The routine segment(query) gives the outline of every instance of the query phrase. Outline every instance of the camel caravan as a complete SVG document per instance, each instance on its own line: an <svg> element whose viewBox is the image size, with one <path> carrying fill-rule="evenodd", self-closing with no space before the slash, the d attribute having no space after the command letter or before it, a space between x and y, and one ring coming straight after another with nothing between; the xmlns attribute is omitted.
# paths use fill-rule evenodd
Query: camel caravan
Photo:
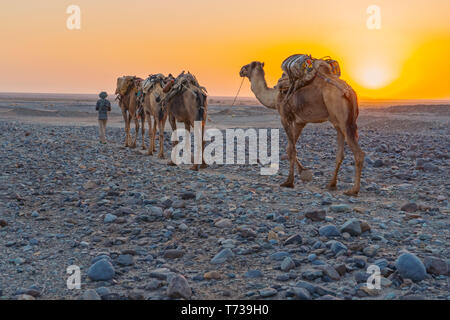
<svg viewBox="0 0 450 320"><path fill-rule="evenodd" d="M344 142L348 144L353 153L355 161L355 179L354 186L344 194L355 197L360 191L360 181L364 160L364 153L359 146L356 121L359 114L357 95L351 87L340 78L341 73L339 63L331 58L315 59L308 55L299 54L288 57L282 64L283 74L275 87L269 88L265 80L264 63L256 61L242 67L239 76L250 79L251 89L260 103L268 108L277 110L281 117L281 122L288 139L287 155L289 160L289 170L288 179L280 186L294 188L295 166L300 174L306 169L301 163L297 156L296 144L305 126L309 123L331 122L337 132L337 153L334 173L328 185L331 190L336 190L338 173L344 157ZM142 128L142 149L146 148L144 141L145 129L144 130L145 119L148 123L150 143L147 149L150 156L156 151L155 141L157 128L159 132L159 148L158 157L164 158L164 127L168 118L172 130L176 130L176 122L183 122L186 130L190 132L196 120L202 123L202 150L204 150L204 133L207 116L207 90L198 83L194 75L183 71L176 79L172 75L154 74L144 80L135 76L124 76L117 79L116 93L125 123L125 146L135 148L141 120ZM130 124L133 119L135 123L135 135L133 139L130 134ZM199 165L194 163L192 170L198 170ZM201 167L207 167L203 159ZM169 165L175 165L170 160ZM178 143L173 141L174 146Z"/></svg>
<svg viewBox="0 0 450 320"><path fill-rule="evenodd" d="M176 79L171 75L165 76L161 74L152 74L145 80L135 76L124 76L117 79L116 98L119 103L125 123L125 147L135 148L141 120L142 128L142 150L148 149L148 156L156 152L156 130L159 130L159 148L158 157L164 160L164 130L167 118L173 131L177 129L176 122L183 122L186 130L190 132L193 127L195 121L201 121L203 134L207 116L207 90L200 85L194 75L183 71ZM150 143L147 149L145 145L145 120L147 120L149 131L149 137ZM135 136L131 138L130 129L132 120L135 124ZM195 164L192 169L197 170L199 166ZM169 165L175 165L171 160ZM200 167L206 167L205 162ZM174 146L178 142L173 142ZM204 144L202 139L202 148Z"/></svg>

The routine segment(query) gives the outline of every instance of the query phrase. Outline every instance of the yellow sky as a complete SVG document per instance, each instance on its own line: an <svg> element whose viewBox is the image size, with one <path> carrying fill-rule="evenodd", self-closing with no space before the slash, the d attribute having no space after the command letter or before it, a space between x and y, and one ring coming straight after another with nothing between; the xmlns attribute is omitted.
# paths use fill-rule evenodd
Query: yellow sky
<svg viewBox="0 0 450 320"><path fill-rule="evenodd" d="M292 53L309 53L318 58L329 55L340 61L344 79L354 87L361 98L398 99L450 99L450 0L344 0L340 1L328 0L303 1L297 0L225 0L165 0L129 0L125 1L109 0L18 0L0 2L0 92L38 92L93 93L102 90L113 91L116 77L126 74L144 77L150 73L172 73L176 75L183 70L190 71L196 75L201 84L207 87L210 95L234 95L241 81L238 74L241 66L255 60L265 62L268 84L273 86L281 75L280 63ZM81 7L81 30L68 30L66 9L71 3ZM369 30L365 24L369 16L366 12L367 7L375 4L381 8L381 30ZM246 81L242 92L242 96L253 96Z"/></svg>

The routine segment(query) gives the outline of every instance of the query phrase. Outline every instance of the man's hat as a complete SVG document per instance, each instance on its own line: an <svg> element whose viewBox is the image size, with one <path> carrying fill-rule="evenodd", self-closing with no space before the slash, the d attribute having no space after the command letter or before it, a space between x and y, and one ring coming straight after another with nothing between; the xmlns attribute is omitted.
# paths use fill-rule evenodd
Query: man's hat
<svg viewBox="0 0 450 320"><path fill-rule="evenodd" d="M99 95L100 98L104 99L108 96L107 93L108 92L101 92Z"/></svg>

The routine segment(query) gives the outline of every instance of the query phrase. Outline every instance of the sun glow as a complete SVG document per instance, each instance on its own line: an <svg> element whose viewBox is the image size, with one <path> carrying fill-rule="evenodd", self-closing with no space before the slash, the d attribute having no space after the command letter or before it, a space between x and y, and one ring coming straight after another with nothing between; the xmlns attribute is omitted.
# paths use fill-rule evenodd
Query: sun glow
<svg viewBox="0 0 450 320"><path fill-rule="evenodd" d="M379 89L389 85L391 80L389 76L388 72L385 68L378 66L370 66L364 68L361 73L361 78L360 76L359 82L365 87L369 89Z"/></svg>

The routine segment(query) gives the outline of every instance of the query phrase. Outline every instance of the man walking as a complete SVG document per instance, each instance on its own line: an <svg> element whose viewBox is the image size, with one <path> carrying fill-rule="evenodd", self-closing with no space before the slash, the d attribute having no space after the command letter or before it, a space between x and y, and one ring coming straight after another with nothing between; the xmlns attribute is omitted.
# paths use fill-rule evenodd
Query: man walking
<svg viewBox="0 0 450 320"><path fill-rule="evenodd" d="M110 101L106 99L107 97L107 93L102 91L99 95L100 99L97 102L96 106L96 110L98 111L99 133L100 143L105 144L106 144L106 126L107 122L108 112L111 111L111 106Z"/></svg>

